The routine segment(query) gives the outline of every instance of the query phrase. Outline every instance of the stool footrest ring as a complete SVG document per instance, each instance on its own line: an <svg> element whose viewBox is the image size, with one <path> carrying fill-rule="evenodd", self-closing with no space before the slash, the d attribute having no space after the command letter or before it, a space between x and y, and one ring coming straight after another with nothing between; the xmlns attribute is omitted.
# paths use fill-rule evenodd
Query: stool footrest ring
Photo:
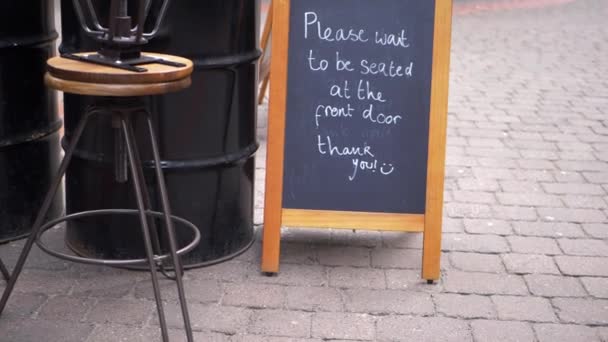
<svg viewBox="0 0 608 342"><path fill-rule="evenodd" d="M52 220L43 225L36 237L35 242L43 251L58 258L78 263L95 265L114 266L125 266L141 264L149 262L147 258L135 259L115 260L88 258L55 251L46 246L41 239L44 233L58 224L64 222L75 219L97 216L124 215L138 215L139 211L135 209L104 209L100 210L94 210L81 212L68 215ZM199 229L192 223L182 218L172 215L170 219L191 229L194 234L193 240L187 245L177 251L177 255L182 255L191 251L199 244L201 237ZM146 210L146 215L152 217L163 218L166 214L159 212ZM154 255L155 262L160 262L170 258L170 254Z"/></svg>

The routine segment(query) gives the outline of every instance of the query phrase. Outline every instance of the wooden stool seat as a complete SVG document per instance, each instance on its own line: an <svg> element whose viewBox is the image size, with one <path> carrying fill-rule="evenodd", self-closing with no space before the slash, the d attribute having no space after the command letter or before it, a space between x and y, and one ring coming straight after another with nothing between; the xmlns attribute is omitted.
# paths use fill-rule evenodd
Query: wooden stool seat
<svg viewBox="0 0 608 342"><path fill-rule="evenodd" d="M45 76L45 83L51 88L68 93L83 95L126 97L158 95L174 92L187 88L191 85L190 75L193 69L193 63L187 59L175 56L151 53L145 53L145 55L162 58L168 61L185 64L184 68L159 64L149 64L142 66L149 70L145 72L135 72L59 57L55 57L48 60L47 65L48 72ZM85 55L91 53L83 53L79 55Z"/></svg>

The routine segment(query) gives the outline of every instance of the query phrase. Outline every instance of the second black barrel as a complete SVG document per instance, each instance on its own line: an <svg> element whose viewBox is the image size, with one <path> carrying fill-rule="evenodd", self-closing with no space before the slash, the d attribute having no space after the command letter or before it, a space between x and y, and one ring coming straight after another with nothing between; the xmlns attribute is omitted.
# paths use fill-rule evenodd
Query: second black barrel
<svg viewBox="0 0 608 342"><path fill-rule="evenodd" d="M192 252L184 257L184 264L188 267L202 266L219 262L237 255L247 249L253 241L254 154L257 148L256 133L256 62L259 56L258 41L259 2L250 0L179 0L172 3L160 33L144 50L177 55L192 59L195 64L192 87L179 93L149 98L149 107L154 117L173 213L194 223L202 232L202 243ZM67 212L106 208L131 208L135 206L130 183L115 184L113 170L113 137L111 123L100 117L100 122L87 129L66 177ZM75 222L68 227L67 241L70 247L82 255L110 258L130 258L144 256L136 221L118 217ZM63 34L62 53L96 49L95 44L84 36L73 13L72 0L62 0ZM69 139L81 112L93 101L90 97L67 95L65 99L66 140ZM154 206L158 209L157 192L152 183L153 172L150 162L145 162L146 176ZM178 237L184 245L189 241L190 235L178 228ZM150 160L150 151L143 147L142 160ZM142 134L139 141L144 142L146 137ZM137 135L144 130L135 129Z"/></svg>

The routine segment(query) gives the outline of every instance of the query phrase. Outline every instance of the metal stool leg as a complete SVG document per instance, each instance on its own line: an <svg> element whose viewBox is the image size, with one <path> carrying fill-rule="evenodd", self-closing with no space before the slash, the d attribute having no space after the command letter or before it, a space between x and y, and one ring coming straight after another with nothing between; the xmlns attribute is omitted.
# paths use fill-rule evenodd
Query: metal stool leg
<svg viewBox="0 0 608 342"><path fill-rule="evenodd" d="M39 211L35 221L33 225L32 230L26 242L15 266L8 280L6 287L0 300L0 317L5 308L9 298L22 271L25 263L35 241L37 235L41 227L63 178L78 142L87 124L89 117L96 112L87 112L80 120L73 138L65 152L65 155L60 165L57 175L56 175Z"/></svg>
<svg viewBox="0 0 608 342"><path fill-rule="evenodd" d="M128 169L128 158L125 149L125 140L120 121L117 117L112 119L116 121L115 127L119 129L120 134L116 134L116 146L120 146L123 148L118 148L115 154L116 158L115 162L117 171L117 179L120 178L124 182L128 179L127 174L121 175L123 166L121 165L124 158L125 163L123 168ZM154 254L159 255L163 254L160 243L159 232L154 218L150 216L148 223L150 230ZM143 202L145 210L153 210L151 203L151 198L147 186L142 186L141 188L143 197ZM159 267L162 274L169 279L174 280L166 271L162 262L157 262L157 266ZM142 168L138 167L137 169L139 176L143 183L145 185L145 176ZM139 154L138 147L133 150L136 161L141 163L141 159ZM122 110L123 115L130 115L134 113L132 110Z"/></svg>
<svg viewBox="0 0 608 342"><path fill-rule="evenodd" d="M10 277L10 274L1 259L0 260L0 272L4 278L4 279L8 281Z"/></svg>
<svg viewBox="0 0 608 342"><path fill-rule="evenodd" d="M140 219L146 252L148 260L148 265L150 270L161 330L163 342L169 342L167 325L163 307L157 270L148 222L145 209L142 189L145 185L140 177L140 172L138 171L142 166L135 153L137 148L133 131L130 120L126 113L120 119L124 135L131 173Z"/></svg>
<svg viewBox="0 0 608 342"><path fill-rule="evenodd" d="M150 117L149 113L145 113L152 150L154 159L156 176L159 190L161 196L162 210L165 216L165 225L169 241L169 247L172 258L179 297L186 334L189 342L193 342L193 336L183 282L183 269L180 258L177 254L177 245L174 227L172 220L170 219L171 213L165 181L160 161L160 155L152 121Z"/></svg>
<svg viewBox="0 0 608 342"><path fill-rule="evenodd" d="M158 255L164 254L161 248L160 240L159 236L160 232L157 228L157 226L154 218L150 218L149 223L150 231L154 253ZM153 210L151 203L151 198L148 190L146 186L142 186L142 192L144 203L144 207L148 210ZM158 262L157 265L160 271L166 278L171 280L175 280L175 277L169 274L166 269L163 262ZM145 183L145 178L143 168L138 168L139 175L141 180ZM141 163L141 159L137 147L134 151L135 159ZM137 110L136 113L146 113L146 110ZM133 114L136 112L126 112L126 114Z"/></svg>

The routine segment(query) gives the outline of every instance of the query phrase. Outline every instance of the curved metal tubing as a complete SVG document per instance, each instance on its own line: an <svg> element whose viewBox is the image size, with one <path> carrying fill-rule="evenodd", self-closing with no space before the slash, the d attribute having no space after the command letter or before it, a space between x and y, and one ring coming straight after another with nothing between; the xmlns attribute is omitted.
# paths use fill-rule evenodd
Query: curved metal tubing
<svg viewBox="0 0 608 342"><path fill-rule="evenodd" d="M111 34L113 30L109 27L102 26L91 0L73 0L73 5L81 27L89 36L98 39L109 33ZM144 32L144 26L152 5L152 0L138 0L137 12L139 17L137 25L130 30L134 37L134 42L139 43L143 38L147 39L152 38L157 34L170 4L170 0L163 0L159 14L150 32ZM86 12L83 8L81 1L85 1L86 7ZM115 9L111 6L111 12ZM90 22L93 27L88 26ZM111 17L115 13L110 13ZM109 37L110 40L115 37ZM114 1L111 3L114 5Z"/></svg>
<svg viewBox="0 0 608 342"><path fill-rule="evenodd" d="M36 236L36 244L45 252L58 258L79 263L95 265L112 266L125 266L145 263L148 262L148 258L117 260L95 259L71 255L55 251L43 243L42 238L44 233L58 224L64 222L75 219L97 216L122 215L138 215L140 211L133 209L105 209L103 210L95 210L76 213L55 219L45 224L40 228L40 232ZM171 219L184 225L191 229L195 234L194 238L189 244L177 251L178 256L192 251L199 243L201 238L200 230L192 223L182 218L172 215ZM170 258L172 254L154 255L154 261L159 262ZM165 218L164 214L160 212L150 211L146 211L146 215L154 217Z"/></svg>

